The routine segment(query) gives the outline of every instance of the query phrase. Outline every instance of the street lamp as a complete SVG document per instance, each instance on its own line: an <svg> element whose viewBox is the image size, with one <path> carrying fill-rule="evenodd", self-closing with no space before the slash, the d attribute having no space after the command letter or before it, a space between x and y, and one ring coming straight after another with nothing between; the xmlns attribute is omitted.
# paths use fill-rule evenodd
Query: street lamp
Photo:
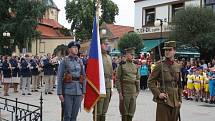
<svg viewBox="0 0 215 121"><path fill-rule="evenodd" d="M168 25L169 24L161 19L156 19L154 23L154 24L155 27L159 27L159 25L161 30L160 31L160 40L158 42L158 48L160 59L161 61L162 59L161 52L160 45L162 41L163 37L163 27L167 27Z"/></svg>
<svg viewBox="0 0 215 121"><path fill-rule="evenodd" d="M6 30L3 34L3 37L7 38L6 39L10 37L10 33L7 31ZM6 45L3 46L4 52L4 54L8 53L8 51L9 47ZM10 41L9 44L10 46Z"/></svg>
<svg viewBox="0 0 215 121"><path fill-rule="evenodd" d="M76 34L76 30L74 28L73 33L74 41L76 41L75 34Z"/></svg>
<svg viewBox="0 0 215 121"><path fill-rule="evenodd" d="M154 23L155 28L156 27L159 27L160 25L161 29L160 34L161 40L163 37L162 33L163 31L163 27L167 27L168 25L169 24L161 19L156 19Z"/></svg>
<svg viewBox="0 0 215 121"><path fill-rule="evenodd" d="M6 37L10 37L10 33L7 31L3 33L3 36Z"/></svg>

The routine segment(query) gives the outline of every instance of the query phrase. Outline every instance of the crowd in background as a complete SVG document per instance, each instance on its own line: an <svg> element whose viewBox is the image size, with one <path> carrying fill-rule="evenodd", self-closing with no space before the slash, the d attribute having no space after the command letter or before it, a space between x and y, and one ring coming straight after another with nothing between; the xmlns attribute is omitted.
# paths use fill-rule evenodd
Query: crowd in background
<svg viewBox="0 0 215 121"><path fill-rule="evenodd" d="M44 86L42 90L45 94L53 94L54 89L56 85L56 77L59 63L62 58L49 54L42 56L35 56L27 54L20 56L15 55L9 56L0 56L0 69L1 73L0 76L0 80L3 86L4 96L9 96L9 90L12 86L14 94L15 93L21 92L22 95L30 95L34 92L38 92L41 87ZM181 71L182 75L181 79L184 89L183 94L186 100L204 101L207 103L215 103L215 59L209 60L211 61L189 59L185 60L186 59L180 59L176 62L181 64ZM139 69L140 77L140 90L148 90L147 84L147 80L156 63L152 61L149 53L145 56L141 56L137 59L134 59L134 63L136 64ZM112 65L114 70L113 79L113 83L116 79L116 69L121 62L125 61L125 56L119 57L112 57ZM87 61L86 57L82 56L81 57L85 66L87 66Z"/></svg>
<svg viewBox="0 0 215 121"><path fill-rule="evenodd" d="M186 100L192 100L204 102L209 103L214 103L215 105L215 59L209 60L208 61L195 59L187 59L181 58L183 59L176 59L176 62L180 64L181 66L181 74L182 72L181 78L182 84L184 91L183 90L183 95ZM149 76L154 67L157 62L153 62L150 56L150 54L145 55L147 56L140 56L140 58L134 60L134 61L139 69L140 75L140 89L143 90L148 90L147 83L148 76ZM117 59L113 57L113 68L116 68L117 64L120 64L121 61L123 61L123 57Z"/></svg>
<svg viewBox="0 0 215 121"><path fill-rule="evenodd" d="M11 56L1 56L0 59L0 69L1 73L0 76L0 80L3 86L4 96L9 96L9 90L11 86L13 88L13 92L16 93L21 92L22 95L32 95L32 92L38 92L41 87L44 86L44 93L47 94L53 94L53 90L55 87L55 85L57 70L59 62L59 58L54 55L51 55L49 52L47 55L41 56L34 56L29 54L25 54L20 56L18 56L14 54Z"/></svg>

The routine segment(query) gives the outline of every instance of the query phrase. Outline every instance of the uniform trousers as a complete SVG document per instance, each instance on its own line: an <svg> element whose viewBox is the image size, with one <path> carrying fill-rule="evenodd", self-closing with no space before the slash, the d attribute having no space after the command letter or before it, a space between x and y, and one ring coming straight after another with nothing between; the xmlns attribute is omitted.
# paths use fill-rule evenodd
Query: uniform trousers
<svg viewBox="0 0 215 121"><path fill-rule="evenodd" d="M53 87L53 83L52 85L53 79L53 75L44 75L45 89L45 93L51 92L51 91Z"/></svg>
<svg viewBox="0 0 215 121"><path fill-rule="evenodd" d="M37 90L37 85L38 81L37 83L39 76L37 75L32 75L32 89L33 91Z"/></svg>
<svg viewBox="0 0 215 121"><path fill-rule="evenodd" d="M109 105L111 98L111 89L106 89L106 97L101 97L97 103L97 121L105 121L106 115ZM95 110L94 108L93 115L95 121Z"/></svg>
<svg viewBox="0 0 215 121"><path fill-rule="evenodd" d="M129 121L131 121L133 116L134 116L134 115L136 108L136 98L138 98L134 95L124 95L123 98L123 100L120 100L120 106L119 104L120 113L122 117L122 120L128 121L128 117L129 119Z"/></svg>
<svg viewBox="0 0 215 121"><path fill-rule="evenodd" d="M64 121L76 121L77 119L77 117L79 110L81 106L82 99L82 95L64 95L64 104L63 102L64 106Z"/></svg>
<svg viewBox="0 0 215 121"><path fill-rule="evenodd" d="M170 107L169 105L161 103L157 103L156 117L156 121L178 121L179 112L180 108L178 107Z"/></svg>
<svg viewBox="0 0 215 121"><path fill-rule="evenodd" d="M31 77L22 77L22 94L24 94L27 93L25 94L30 93L30 89Z"/></svg>

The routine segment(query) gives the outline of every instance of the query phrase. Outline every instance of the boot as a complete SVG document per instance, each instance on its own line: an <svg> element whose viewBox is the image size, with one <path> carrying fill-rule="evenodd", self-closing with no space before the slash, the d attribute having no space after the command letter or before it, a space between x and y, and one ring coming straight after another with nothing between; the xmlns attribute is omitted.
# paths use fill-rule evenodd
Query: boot
<svg viewBox="0 0 215 121"><path fill-rule="evenodd" d="M14 84L14 93L18 93L17 89L18 85L19 84Z"/></svg>
<svg viewBox="0 0 215 121"><path fill-rule="evenodd" d="M101 121L101 115L97 115L97 121Z"/></svg>
<svg viewBox="0 0 215 121"><path fill-rule="evenodd" d="M129 121L127 119L127 115L122 115L122 121Z"/></svg>
<svg viewBox="0 0 215 121"><path fill-rule="evenodd" d="M105 121L106 117L105 115L101 115L100 117L100 121Z"/></svg>
<svg viewBox="0 0 215 121"><path fill-rule="evenodd" d="M4 84L4 96L9 96L8 92L9 86L8 84Z"/></svg>
<svg viewBox="0 0 215 121"><path fill-rule="evenodd" d="M133 116L127 116L127 121L132 121Z"/></svg>

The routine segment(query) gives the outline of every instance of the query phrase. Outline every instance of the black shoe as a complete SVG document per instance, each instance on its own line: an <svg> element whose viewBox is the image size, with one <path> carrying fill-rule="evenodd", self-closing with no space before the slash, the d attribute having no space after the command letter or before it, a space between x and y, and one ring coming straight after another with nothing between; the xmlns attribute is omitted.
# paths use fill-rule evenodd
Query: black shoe
<svg viewBox="0 0 215 121"><path fill-rule="evenodd" d="M25 93L22 93L22 95L25 95Z"/></svg>
<svg viewBox="0 0 215 121"><path fill-rule="evenodd" d="M48 92L48 94L54 94L52 92Z"/></svg>
<svg viewBox="0 0 215 121"><path fill-rule="evenodd" d="M191 102L193 99L194 98L190 98Z"/></svg>
<svg viewBox="0 0 215 121"><path fill-rule="evenodd" d="M186 98L186 100L190 100L190 98Z"/></svg>
<svg viewBox="0 0 215 121"><path fill-rule="evenodd" d="M30 93L28 93L28 95L33 95Z"/></svg>
<svg viewBox="0 0 215 121"><path fill-rule="evenodd" d="M203 100L204 99L200 98L200 101L203 102Z"/></svg>
<svg viewBox="0 0 215 121"><path fill-rule="evenodd" d="M195 99L196 102L198 102L198 99Z"/></svg>
<svg viewBox="0 0 215 121"><path fill-rule="evenodd" d="M48 93L49 92L45 92L46 96Z"/></svg>
<svg viewBox="0 0 215 121"><path fill-rule="evenodd" d="M33 90L36 92L38 92L38 90Z"/></svg>

